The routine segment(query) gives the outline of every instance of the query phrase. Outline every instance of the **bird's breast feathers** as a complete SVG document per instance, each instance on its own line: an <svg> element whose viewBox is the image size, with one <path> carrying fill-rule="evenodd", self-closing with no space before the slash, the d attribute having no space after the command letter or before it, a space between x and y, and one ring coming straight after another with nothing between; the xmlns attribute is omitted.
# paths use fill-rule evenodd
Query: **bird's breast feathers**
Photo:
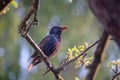
<svg viewBox="0 0 120 80"><path fill-rule="evenodd" d="M56 55L60 47L60 44L62 43L58 42L55 44L55 45L53 53L48 56L51 57L52 57Z"/></svg>
<svg viewBox="0 0 120 80"><path fill-rule="evenodd" d="M59 39L54 35L50 35L46 36L40 43L39 46L45 54L46 56L51 57L57 53L60 47L61 40Z"/></svg>

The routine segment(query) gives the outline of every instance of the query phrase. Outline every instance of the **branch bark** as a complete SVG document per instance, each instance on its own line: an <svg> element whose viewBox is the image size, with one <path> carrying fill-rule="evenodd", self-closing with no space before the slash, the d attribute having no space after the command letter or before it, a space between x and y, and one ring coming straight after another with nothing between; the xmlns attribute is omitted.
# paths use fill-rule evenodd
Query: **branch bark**
<svg viewBox="0 0 120 80"><path fill-rule="evenodd" d="M97 48L95 54L95 59L92 64L90 68L90 71L88 75L87 76L87 80L91 80L95 79L96 70L97 70L99 63L100 65L101 60L101 58L100 60L102 54L103 54L104 49L106 43L108 34L109 34L111 35L116 42L120 49L120 21L119 23L120 19L120 15L119 17L120 11L120 0L88 0L89 6L91 10L101 23L103 24L104 30L105 31L108 33L106 36L106 40L104 37L103 40L105 40L98 44L104 44L102 45L98 45L98 50L97 52ZM103 47L103 50L102 49L101 47L100 49L100 46ZM98 60L97 58L98 56Z"/></svg>
<svg viewBox="0 0 120 80"><path fill-rule="evenodd" d="M23 31L23 32L27 30L27 22L33 14L33 13L36 13L38 11L38 6L39 6L39 0L33 0L32 4L25 15L19 26L19 28L18 27L19 31ZM23 33L21 32L21 33Z"/></svg>
<svg viewBox="0 0 120 80"><path fill-rule="evenodd" d="M54 67L49 60L49 58L48 60L46 56L43 52L38 46L32 39L28 34L27 34L23 36L27 41L27 43L28 41L30 45L37 51L38 51L39 55L43 58L43 60L47 66L50 70L51 71L52 71L57 80L63 80L59 73L60 72L56 69Z"/></svg>
<svg viewBox="0 0 120 80"><path fill-rule="evenodd" d="M43 52L33 40L27 32L31 29L27 29L31 27L30 26L32 26L32 25L30 22L31 25L28 25L27 24L28 19L29 20L33 13L35 13L35 17L36 17L36 12L38 11L39 1L40 0L33 0L33 3L25 15L23 19L18 27L19 33L20 33L22 37L24 37L33 48L37 51L38 51L39 55L40 55L47 66L50 70L51 71L52 71L54 75L57 80L64 80L60 75L58 70L54 68L54 67L49 60L48 58L47 60L47 58ZM28 26L29 26L30 27L26 27ZM35 19L37 18L33 18Z"/></svg>
<svg viewBox="0 0 120 80"><path fill-rule="evenodd" d="M99 66L103 59L103 55L105 51L108 41L109 37L109 34L105 31L104 31L101 38L99 43L94 54L94 59L92 63L88 68L89 68L89 73L87 75L86 80L97 80L95 79L97 71L99 67Z"/></svg>
<svg viewBox="0 0 120 80"><path fill-rule="evenodd" d="M114 39L118 45L120 49L120 15L119 17L120 13L120 0L88 0L89 2L89 6L90 8L94 14L103 25L104 26L104 30L110 34Z"/></svg>

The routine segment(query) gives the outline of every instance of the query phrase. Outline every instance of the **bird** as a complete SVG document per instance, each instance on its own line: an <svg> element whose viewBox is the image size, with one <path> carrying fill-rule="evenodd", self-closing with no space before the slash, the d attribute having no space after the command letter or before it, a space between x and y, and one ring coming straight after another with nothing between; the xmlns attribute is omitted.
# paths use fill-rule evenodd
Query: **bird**
<svg viewBox="0 0 120 80"><path fill-rule="evenodd" d="M54 56L54 54L55 56L58 51L60 47L61 43L61 38L62 32L68 28L67 26L53 26L50 30L48 35L41 40L38 46L39 46L40 50L41 49L48 59ZM32 61L28 67L28 71L31 71L33 67L34 66L35 66L41 62L42 62L42 58L39 54L38 56L39 53L36 51L35 50L33 54L29 59L33 58L32 59Z"/></svg>

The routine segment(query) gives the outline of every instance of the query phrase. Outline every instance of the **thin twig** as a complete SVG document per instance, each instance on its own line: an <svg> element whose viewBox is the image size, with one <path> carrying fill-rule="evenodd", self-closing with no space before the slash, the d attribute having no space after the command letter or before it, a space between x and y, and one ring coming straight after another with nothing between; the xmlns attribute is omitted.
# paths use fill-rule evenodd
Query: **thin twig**
<svg viewBox="0 0 120 80"><path fill-rule="evenodd" d="M115 65L115 71L113 68L112 70L115 74L112 79L113 80L117 79L115 78L119 78L118 75L120 75L120 71L118 74L118 64Z"/></svg>
<svg viewBox="0 0 120 80"><path fill-rule="evenodd" d="M112 70L115 74L117 72L112 68Z"/></svg>
<svg viewBox="0 0 120 80"><path fill-rule="evenodd" d="M116 71L115 69L117 75L118 71L118 64L116 64L115 67Z"/></svg>
<svg viewBox="0 0 120 80"><path fill-rule="evenodd" d="M42 75L45 76L49 71L50 73L50 69L49 69Z"/></svg>
<svg viewBox="0 0 120 80"><path fill-rule="evenodd" d="M29 9L25 15L23 19L20 24L18 29L20 33L24 34L22 33L27 30L26 24L28 20L29 20L33 13L36 13L38 10L39 0L33 0L31 7ZM20 32L20 31L21 31L22 32Z"/></svg>
<svg viewBox="0 0 120 80"><path fill-rule="evenodd" d="M115 80L120 74L120 72L118 73L114 76L113 76L112 80Z"/></svg>
<svg viewBox="0 0 120 80"><path fill-rule="evenodd" d="M86 54L87 51L97 44L100 40L97 41L93 44L87 48L80 54L76 57L67 62L66 62L61 66L58 68L61 70L65 69L63 68L65 67L71 63L75 61L81 56L85 54Z"/></svg>

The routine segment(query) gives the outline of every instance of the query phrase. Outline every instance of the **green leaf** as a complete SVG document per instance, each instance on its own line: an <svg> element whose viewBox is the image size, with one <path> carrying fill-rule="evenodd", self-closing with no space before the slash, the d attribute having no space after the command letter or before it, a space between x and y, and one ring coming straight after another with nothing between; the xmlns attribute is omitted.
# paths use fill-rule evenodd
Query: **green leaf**
<svg viewBox="0 0 120 80"><path fill-rule="evenodd" d="M91 64L91 62L90 61L86 61L84 64L85 67Z"/></svg>
<svg viewBox="0 0 120 80"><path fill-rule="evenodd" d="M86 50L87 47L88 49L88 44L89 43L85 42L83 44Z"/></svg>
<svg viewBox="0 0 120 80"><path fill-rule="evenodd" d="M75 45L72 49L73 50L71 51L76 53L74 54L79 53L79 51Z"/></svg>
<svg viewBox="0 0 120 80"><path fill-rule="evenodd" d="M75 69L79 68L80 66L80 61L76 60L75 63Z"/></svg>
<svg viewBox="0 0 120 80"><path fill-rule="evenodd" d="M68 53L72 54L72 51L69 47L68 49Z"/></svg>
<svg viewBox="0 0 120 80"><path fill-rule="evenodd" d="M80 51L84 51L85 50L85 46L81 45L82 46L79 46Z"/></svg>
<svg viewBox="0 0 120 80"><path fill-rule="evenodd" d="M84 62L88 61L92 61L93 59L93 57L88 57L90 58L86 58L85 57Z"/></svg>
<svg viewBox="0 0 120 80"><path fill-rule="evenodd" d="M112 70L113 66L112 62L109 62L109 66Z"/></svg>
<svg viewBox="0 0 120 80"><path fill-rule="evenodd" d="M75 77L75 80L81 80L77 77Z"/></svg>
<svg viewBox="0 0 120 80"><path fill-rule="evenodd" d="M16 9L18 6L17 2L16 2L13 0L11 2L11 3Z"/></svg>
<svg viewBox="0 0 120 80"><path fill-rule="evenodd" d="M72 3L72 0L69 0L70 3Z"/></svg>

